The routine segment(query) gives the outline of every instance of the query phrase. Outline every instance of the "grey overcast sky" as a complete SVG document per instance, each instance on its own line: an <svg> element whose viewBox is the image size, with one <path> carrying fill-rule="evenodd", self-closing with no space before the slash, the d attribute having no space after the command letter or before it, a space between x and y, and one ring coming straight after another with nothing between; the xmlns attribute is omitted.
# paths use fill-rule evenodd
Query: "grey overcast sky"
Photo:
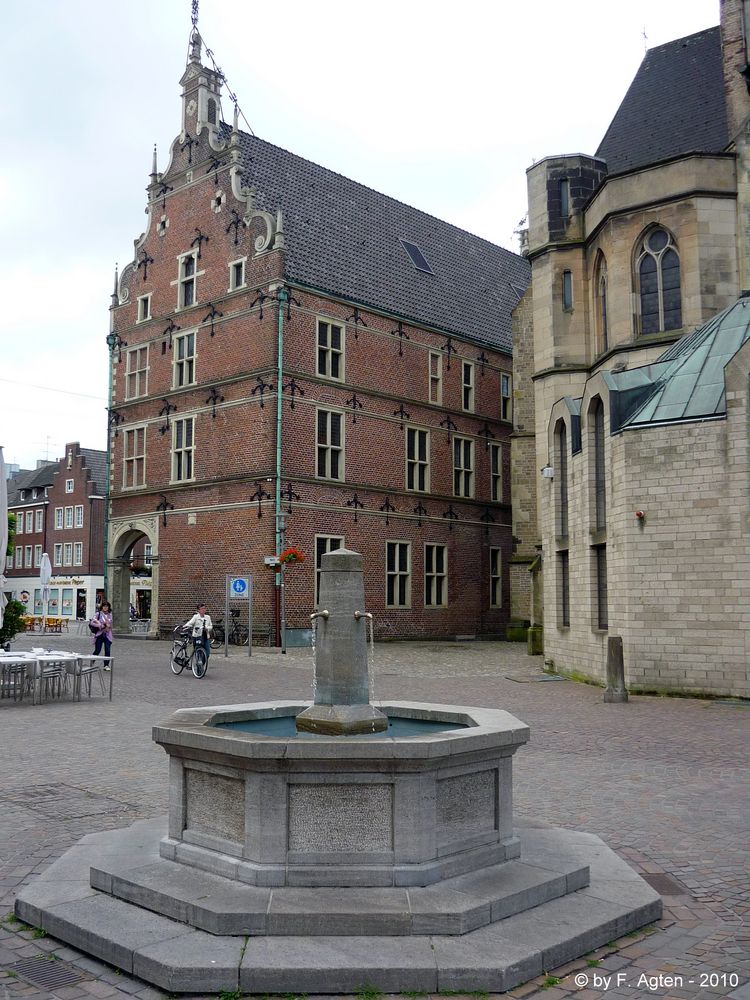
<svg viewBox="0 0 750 1000"><path fill-rule="evenodd" d="M518 249L514 230L526 212L525 170L535 160L558 153L594 152L644 55L646 49L719 23L719 0L539 0L523 2L504 0L380 0L376 4L343 0L289 0L272 6L244 0L200 0L199 28L256 135L511 249ZM115 263L126 264L145 225L145 193L154 142L164 170L167 150L180 128L179 80L185 65L190 30L191 0L8 0L3 11L5 93L0 101L3 154L0 160L0 441L7 461L34 468L37 459L61 457L66 442L78 440L85 447L106 448L108 309ZM231 120L231 101L224 99L224 116Z"/></svg>

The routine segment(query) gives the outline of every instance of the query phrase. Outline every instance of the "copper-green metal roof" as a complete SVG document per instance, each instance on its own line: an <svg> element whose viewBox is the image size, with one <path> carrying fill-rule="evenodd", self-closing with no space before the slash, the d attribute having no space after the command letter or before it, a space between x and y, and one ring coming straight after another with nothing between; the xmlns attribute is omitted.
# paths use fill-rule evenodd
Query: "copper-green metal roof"
<svg viewBox="0 0 750 1000"><path fill-rule="evenodd" d="M715 316L701 327L683 337L658 358L655 364L630 372L610 373L618 393L628 389L635 371L647 372L654 386L644 402L619 425L623 428L678 421L687 421L720 416L726 413L724 368L750 335L750 297L742 297L735 303Z"/></svg>

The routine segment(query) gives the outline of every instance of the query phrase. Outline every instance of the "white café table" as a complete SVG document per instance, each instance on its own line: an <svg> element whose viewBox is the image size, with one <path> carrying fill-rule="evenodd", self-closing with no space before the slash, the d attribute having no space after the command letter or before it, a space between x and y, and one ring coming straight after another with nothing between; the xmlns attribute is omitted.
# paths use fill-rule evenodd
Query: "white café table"
<svg viewBox="0 0 750 1000"><path fill-rule="evenodd" d="M33 681L32 704L41 703L45 666L62 663L68 673L73 675L75 685L75 678L78 672L79 660L78 654L69 652L33 648L29 651L21 651L14 653L0 653L0 663L14 663L27 665Z"/></svg>

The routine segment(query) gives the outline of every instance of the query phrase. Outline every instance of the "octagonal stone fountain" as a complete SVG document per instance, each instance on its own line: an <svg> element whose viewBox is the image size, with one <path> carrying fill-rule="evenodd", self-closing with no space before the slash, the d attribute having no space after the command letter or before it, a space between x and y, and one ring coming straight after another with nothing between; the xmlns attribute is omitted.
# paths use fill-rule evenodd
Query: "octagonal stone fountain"
<svg viewBox="0 0 750 1000"><path fill-rule="evenodd" d="M138 823L127 829L86 837L17 897L17 916L78 947L169 991L317 992L346 993L368 985L384 991L505 990L661 916L660 897L595 836L556 829L513 826L512 755L529 739L529 727L505 711L407 702L370 703L362 565L359 554L339 550L322 558L314 703L272 702L181 710L154 728L153 737L170 756L169 828L161 820Z"/></svg>

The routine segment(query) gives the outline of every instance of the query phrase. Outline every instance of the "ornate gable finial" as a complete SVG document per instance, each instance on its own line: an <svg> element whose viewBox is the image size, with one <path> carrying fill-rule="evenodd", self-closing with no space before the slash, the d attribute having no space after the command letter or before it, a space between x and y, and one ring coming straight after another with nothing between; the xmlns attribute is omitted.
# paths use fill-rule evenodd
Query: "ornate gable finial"
<svg viewBox="0 0 750 1000"><path fill-rule="evenodd" d="M276 217L276 231L273 245L275 250L285 250L285 241L283 223L283 213L281 208L278 207Z"/></svg>
<svg viewBox="0 0 750 1000"><path fill-rule="evenodd" d="M114 273L114 282L113 291L111 297L111 302L113 306L119 305L119 297L118 290L119 280L118 267L118 263L116 263Z"/></svg>
<svg viewBox="0 0 750 1000"><path fill-rule="evenodd" d="M157 156L157 147L155 143L153 149L152 162L152 166L151 173L152 183L155 183L158 179Z"/></svg>
<svg viewBox="0 0 750 1000"><path fill-rule="evenodd" d="M196 25L194 27L191 35L190 48L190 62L201 62L202 41Z"/></svg>

